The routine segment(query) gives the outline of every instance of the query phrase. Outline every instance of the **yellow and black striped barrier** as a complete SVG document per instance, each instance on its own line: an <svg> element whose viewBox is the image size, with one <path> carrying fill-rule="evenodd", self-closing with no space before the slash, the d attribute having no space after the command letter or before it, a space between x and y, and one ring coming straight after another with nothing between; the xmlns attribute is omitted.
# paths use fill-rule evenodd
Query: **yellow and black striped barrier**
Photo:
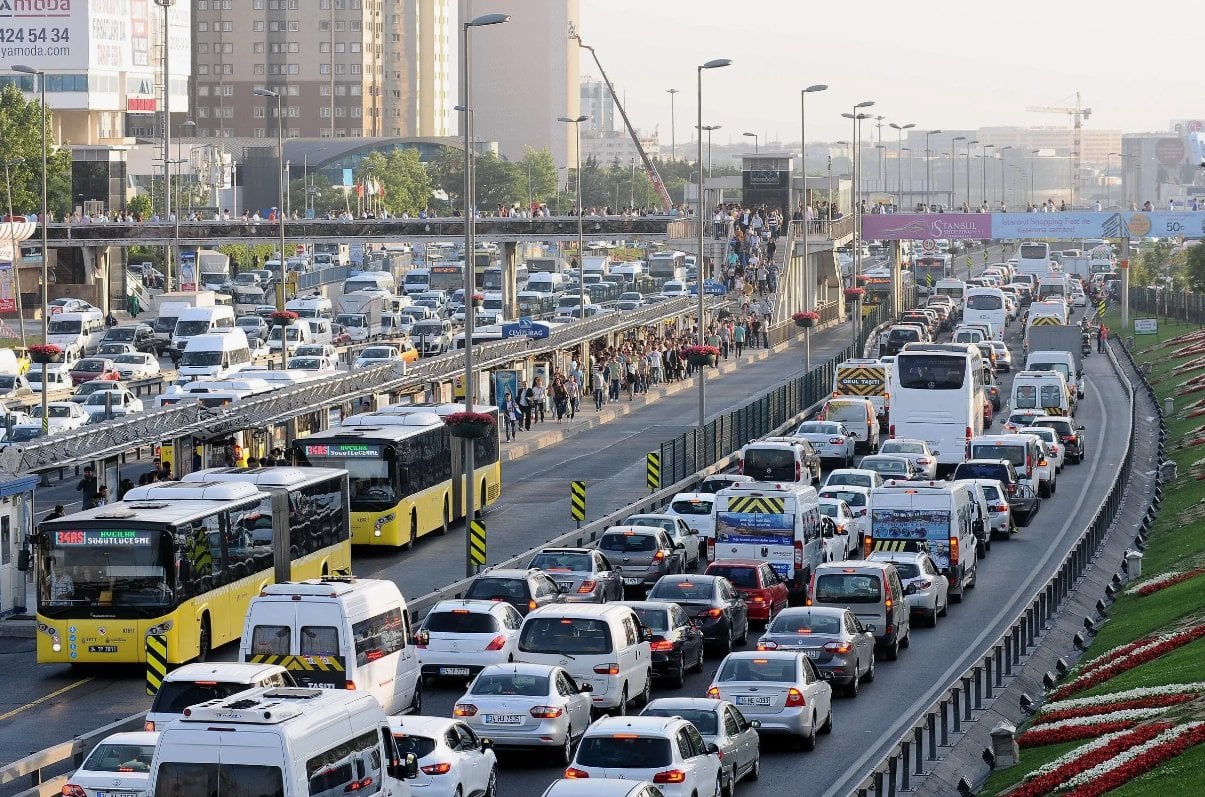
<svg viewBox="0 0 1205 797"><path fill-rule="evenodd" d="M586 518L586 483L583 481L571 481L571 518L580 524Z"/></svg>
<svg viewBox="0 0 1205 797"><path fill-rule="evenodd" d="M758 496L750 496L748 497L734 497L729 499L727 508L728 512L740 513L783 514L785 510L785 500L781 498Z"/></svg>
<svg viewBox="0 0 1205 797"><path fill-rule="evenodd" d="M166 677L168 669L167 637L164 633L157 635L146 635L146 693L150 696L156 695Z"/></svg>
<svg viewBox="0 0 1205 797"><path fill-rule="evenodd" d="M900 552L917 550L918 541L914 540L886 539L876 539L872 541L872 550L877 551L883 551Z"/></svg>
<svg viewBox="0 0 1205 797"><path fill-rule="evenodd" d="M484 522L480 520L471 520L469 526L469 553L470 563L476 566L482 567L486 564L487 558L486 527Z"/></svg>
<svg viewBox="0 0 1205 797"><path fill-rule="evenodd" d="M646 459L646 483L648 488L651 492L655 492L661 488L661 458L660 453L654 452L648 452Z"/></svg>
<svg viewBox="0 0 1205 797"><path fill-rule="evenodd" d="M314 655L296 655L253 654L250 658L250 663L279 665L290 671L344 672L345 668L342 656Z"/></svg>

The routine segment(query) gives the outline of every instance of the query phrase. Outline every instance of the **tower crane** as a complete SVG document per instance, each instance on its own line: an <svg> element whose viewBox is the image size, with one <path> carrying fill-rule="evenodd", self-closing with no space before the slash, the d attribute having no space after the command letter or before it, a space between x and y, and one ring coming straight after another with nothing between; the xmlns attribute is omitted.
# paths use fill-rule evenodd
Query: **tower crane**
<svg viewBox="0 0 1205 797"><path fill-rule="evenodd" d="M1071 205L1074 207L1077 198L1080 194L1082 141L1082 123L1089 118L1092 112L1091 108L1081 108L1081 97L1078 90L1075 94L1075 103L1073 107L1057 106L1029 106L1025 109L1030 112L1066 114L1072 116L1073 132L1071 155L1072 169Z"/></svg>

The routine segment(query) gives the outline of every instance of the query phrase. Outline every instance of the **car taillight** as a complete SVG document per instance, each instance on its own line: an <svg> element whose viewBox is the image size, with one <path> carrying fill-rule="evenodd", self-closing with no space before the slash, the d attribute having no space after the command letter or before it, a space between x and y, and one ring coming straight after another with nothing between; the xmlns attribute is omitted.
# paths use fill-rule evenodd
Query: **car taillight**
<svg viewBox="0 0 1205 797"><path fill-rule="evenodd" d="M931 464L931 460L927 458L918 458L917 463L921 465L926 465Z"/></svg>
<svg viewBox="0 0 1205 797"><path fill-rule="evenodd" d="M889 424L889 438L894 439L895 437L895 429L894 424Z"/></svg>
<svg viewBox="0 0 1205 797"><path fill-rule="evenodd" d="M666 554L664 550L658 550L653 557L653 561L660 561L666 558Z"/></svg>
<svg viewBox="0 0 1205 797"><path fill-rule="evenodd" d="M959 541L957 537L951 537L949 540L949 562L952 567L957 565L959 561Z"/></svg>
<svg viewBox="0 0 1205 797"><path fill-rule="evenodd" d="M745 597L748 603L755 605L763 605L769 601L766 598L760 594L751 594Z"/></svg>
<svg viewBox="0 0 1205 797"><path fill-rule="evenodd" d="M706 553L708 562L712 562L715 561L715 539L713 537L707 539L706 544Z"/></svg>
<svg viewBox="0 0 1205 797"><path fill-rule="evenodd" d="M990 506L990 511L997 512L1002 512L1008 509L1008 504L995 504Z"/></svg>
<svg viewBox="0 0 1205 797"><path fill-rule="evenodd" d="M434 764L428 765L421 767L421 771L428 775L440 775L447 774L451 769L451 764L447 762L442 762Z"/></svg>
<svg viewBox="0 0 1205 797"><path fill-rule="evenodd" d="M505 635L496 635L485 648L486 651L493 651L502 650L506 644L507 638Z"/></svg>
<svg viewBox="0 0 1205 797"><path fill-rule="evenodd" d="M585 779L590 777L589 773L583 770L571 767L565 770L564 775L565 779Z"/></svg>
<svg viewBox="0 0 1205 797"><path fill-rule="evenodd" d="M844 437L833 437L828 440L832 444L842 444L846 441Z"/></svg>
<svg viewBox="0 0 1205 797"><path fill-rule="evenodd" d="M538 608L538 604L533 600L529 600L528 607L529 611L533 611Z"/></svg>
<svg viewBox="0 0 1205 797"><path fill-rule="evenodd" d="M532 708L529 712L533 718L544 719L551 719L556 718L562 715L563 710L560 706L540 705Z"/></svg>
<svg viewBox="0 0 1205 797"><path fill-rule="evenodd" d="M743 474L743 458L738 458L737 463L737 474Z"/></svg>
<svg viewBox="0 0 1205 797"><path fill-rule="evenodd" d="M155 723L149 720L144 722L144 731L151 732L155 731Z"/></svg>
<svg viewBox="0 0 1205 797"><path fill-rule="evenodd" d="M707 698L712 699L720 699L720 690L716 687L713 686L708 689L706 694Z"/></svg>
<svg viewBox="0 0 1205 797"><path fill-rule="evenodd" d="M1075 440L1074 436L1069 435L1060 436L1063 443L1068 444L1072 443Z"/></svg>
<svg viewBox="0 0 1205 797"><path fill-rule="evenodd" d="M455 705L453 714L457 717L471 717L476 715L478 711L477 707L475 705L467 703L459 703Z"/></svg>
<svg viewBox="0 0 1205 797"><path fill-rule="evenodd" d="M796 461L794 470L795 474L795 481L797 482L801 481L802 477L802 466L800 462Z"/></svg>
<svg viewBox="0 0 1205 797"><path fill-rule="evenodd" d="M346 680L344 688L349 691L356 691L357 687L356 683L352 680Z"/></svg>
<svg viewBox="0 0 1205 797"><path fill-rule="evenodd" d="M787 707L801 707L806 706L806 701L802 692L796 688L793 687L788 690L785 705Z"/></svg>
<svg viewBox="0 0 1205 797"><path fill-rule="evenodd" d="M653 777L653 784L675 784L685 782L686 776L686 772L676 769L656 773Z"/></svg>
<svg viewBox="0 0 1205 797"><path fill-rule="evenodd" d="M586 580L578 587L577 592L579 594L590 594L594 589L597 583L593 580Z"/></svg>
<svg viewBox="0 0 1205 797"><path fill-rule="evenodd" d="M864 547L863 554L863 559L869 558L872 551L872 540L870 536L865 536L863 543Z"/></svg>
<svg viewBox="0 0 1205 797"><path fill-rule="evenodd" d="M420 630L415 636L415 643L417 648L426 648L429 644L429 632L425 630Z"/></svg>
<svg viewBox="0 0 1205 797"><path fill-rule="evenodd" d="M759 650L776 650L778 647L777 643L771 640L758 641L756 649Z"/></svg>
<svg viewBox="0 0 1205 797"><path fill-rule="evenodd" d="M828 642L823 647L824 650L831 653L845 654L852 650L852 645L847 642Z"/></svg>
<svg viewBox="0 0 1205 797"><path fill-rule="evenodd" d="M606 663L593 666L593 672L597 674L614 676L619 674L620 670L618 663Z"/></svg>
<svg viewBox="0 0 1205 797"><path fill-rule="evenodd" d="M658 638L651 642L651 650L657 652L665 652L672 651L673 647L673 642L659 638Z"/></svg>
<svg viewBox="0 0 1205 797"><path fill-rule="evenodd" d="M710 608L699 612L696 616L700 618L705 618L714 619L722 616L723 610L719 608Z"/></svg>
<svg viewBox="0 0 1205 797"><path fill-rule="evenodd" d="M86 793L82 787L78 785L69 783L64 785L61 790L62 797L86 797Z"/></svg>
<svg viewBox="0 0 1205 797"><path fill-rule="evenodd" d="M800 540L795 540L794 545L794 564L796 568L801 568L803 564L803 542Z"/></svg>

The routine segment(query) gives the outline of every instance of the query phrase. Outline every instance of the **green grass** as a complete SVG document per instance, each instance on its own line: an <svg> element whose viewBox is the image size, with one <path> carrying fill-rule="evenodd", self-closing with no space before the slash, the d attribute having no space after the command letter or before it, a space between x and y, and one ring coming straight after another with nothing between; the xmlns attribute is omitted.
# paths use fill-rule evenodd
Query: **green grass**
<svg viewBox="0 0 1205 797"><path fill-rule="evenodd" d="M1170 795L1200 793L1202 789L1199 784L1205 784L1205 745L1198 745L1116 790L1109 792L1109 797L1166 797Z"/></svg>
<svg viewBox="0 0 1205 797"><path fill-rule="evenodd" d="M1101 695L1136 688L1205 681L1205 639L1198 639L1159 658L1145 663L1081 693L1076 694L1075 698Z"/></svg>
<svg viewBox="0 0 1205 797"><path fill-rule="evenodd" d="M1174 585L1147 596L1122 596L1112 608L1109 621L1103 626L1090 647L1085 659L1094 657L1107 650L1164 628L1200 609L1199 595L1205 582L1205 574Z"/></svg>
<svg viewBox="0 0 1205 797"><path fill-rule="evenodd" d="M979 793L983 795L994 795L1014 786L1028 773L1079 746L1086 744L1088 740L1076 741L1022 749L1020 763L1006 769L999 769L993 772Z"/></svg>

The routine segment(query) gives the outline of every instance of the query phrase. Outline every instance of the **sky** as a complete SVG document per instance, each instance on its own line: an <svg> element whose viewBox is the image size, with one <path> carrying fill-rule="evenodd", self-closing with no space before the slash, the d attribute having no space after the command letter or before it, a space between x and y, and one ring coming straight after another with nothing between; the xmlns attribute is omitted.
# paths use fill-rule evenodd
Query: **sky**
<svg viewBox="0 0 1205 797"><path fill-rule="evenodd" d="M1092 113L1084 126L1133 132L1167 131L1170 119L1205 116L1200 40L1205 19L1183 0L1149 0L1134 7L1116 0L1012 0L1006 4L968 0L847 0L834 2L791 0L580 0L582 41L594 47L636 127L648 132L659 127L663 145L670 141L670 88L676 88L676 137L679 147L691 137L696 121L696 66L714 58L731 58L731 67L704 71L703 125L723 125L712 137L715 144L740 143L742 132L757 132L763 141L800 141L800 89L813 84L829 84L829 90L807 96L808 141L850 139L851 123L839 116L860 101L875 100L874 113L899 124L915 123L918 129L974 129L984 126L1070 126L1069 115L1026 112L1026 106L1073 106L1077 90ZM598 77L593 61L584 52L580 73Z"/></svg>

